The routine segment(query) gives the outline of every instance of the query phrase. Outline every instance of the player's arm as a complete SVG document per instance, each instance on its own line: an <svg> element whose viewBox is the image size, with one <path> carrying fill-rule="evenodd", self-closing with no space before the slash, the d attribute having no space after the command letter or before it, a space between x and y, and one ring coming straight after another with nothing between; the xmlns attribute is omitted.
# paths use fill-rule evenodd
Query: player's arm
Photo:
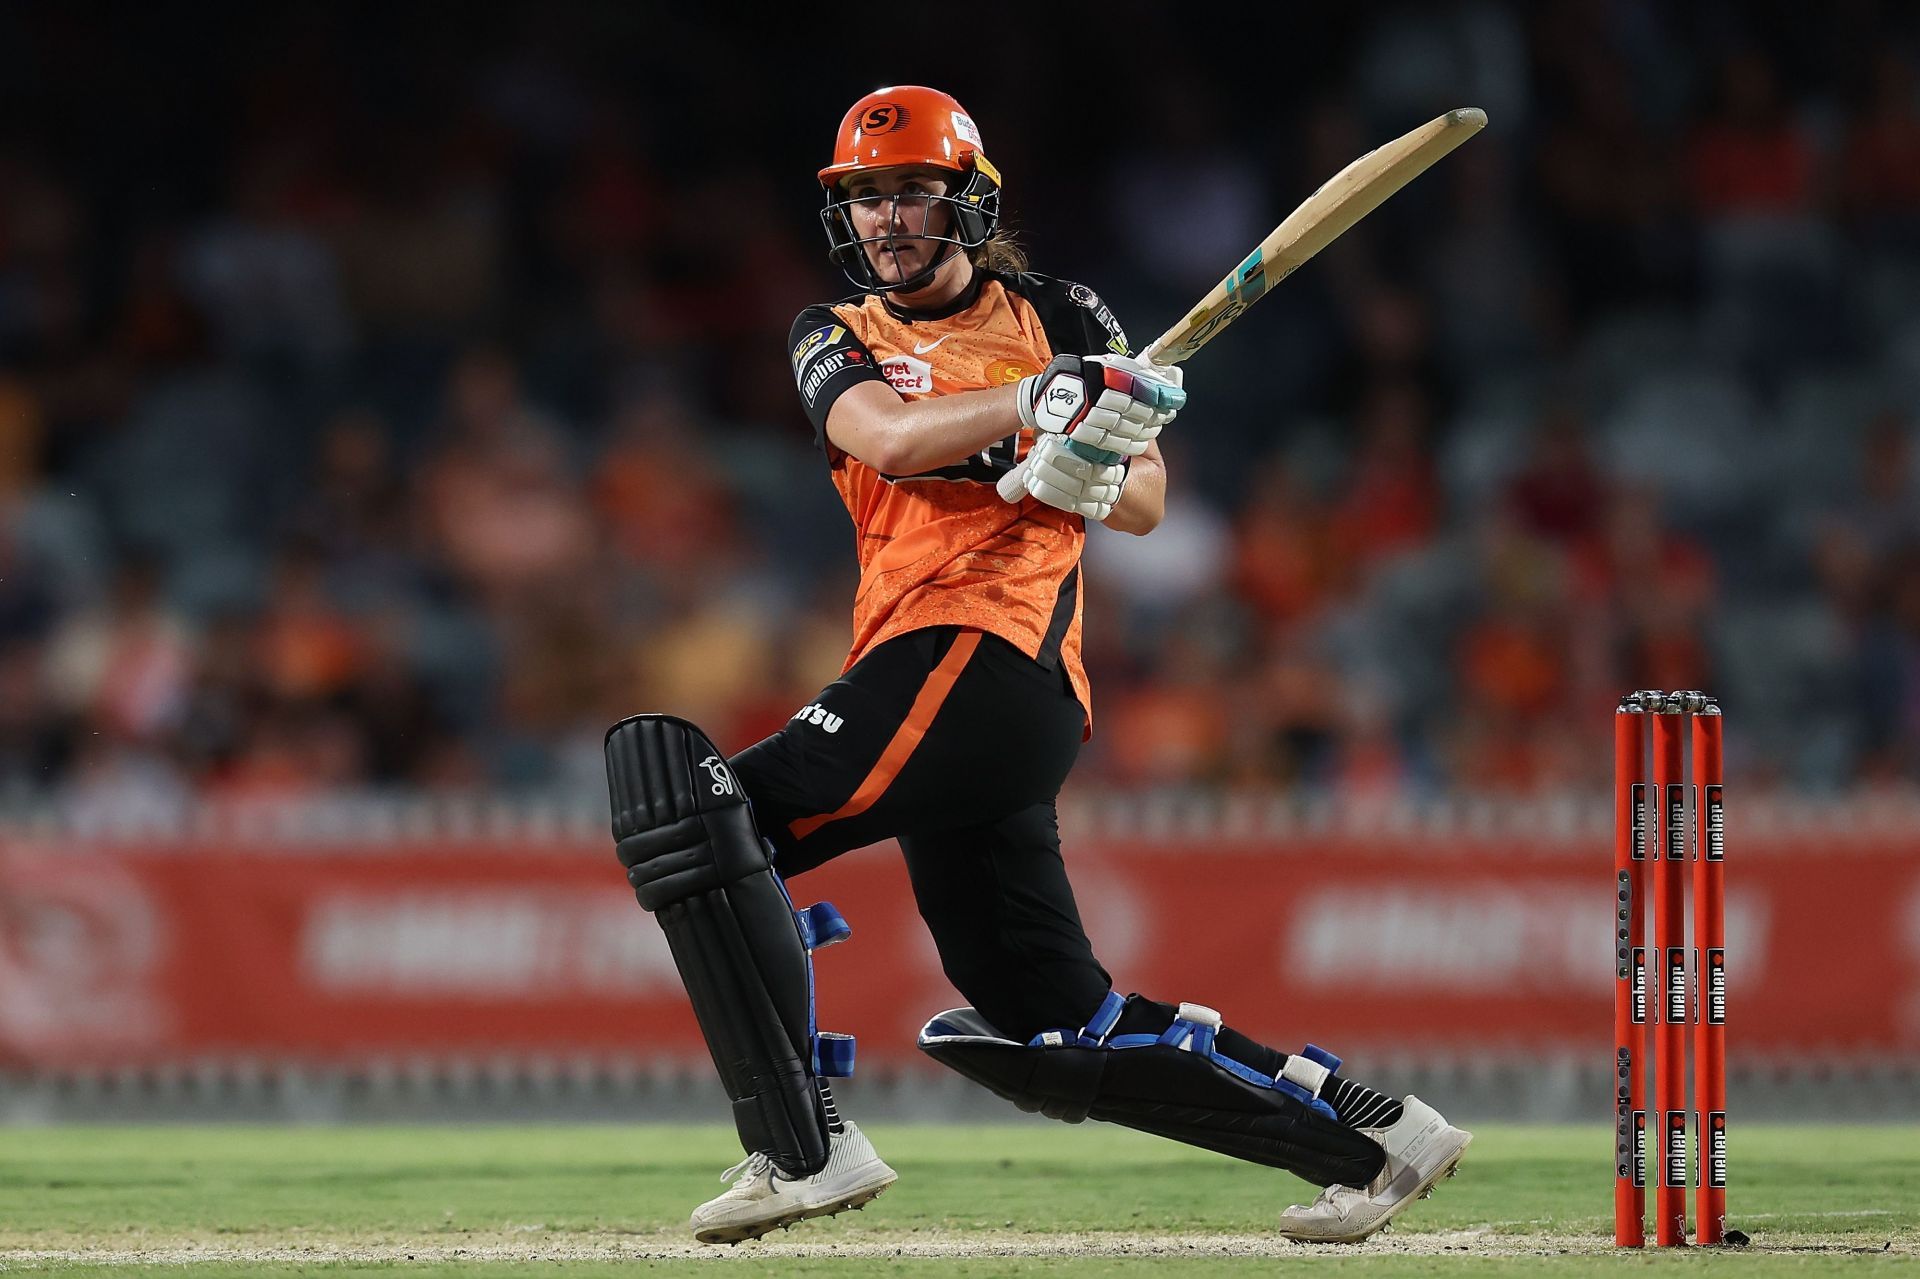
<svg viewBox="0 0 1920 1279"><path fill-rule="evenodd" d="M1021 422L1016 403L1017 385L943 395L906 403L885 381L869 381L849 388L835 400L826 418L826 438L836 447L886 475L912 475L961 461L1018 432Z"/></svg>
<svg viewBox="0 0 1920 1279"><path fill-rule="evenodd" d="M1014 386L940 396L914 402L905 401L884 378L877 360L830 306L814 306L800 313L791 331L791 363L803 405L815 429L816 444L827 451L847 454L886 475L912 475L960 462L1015 434L1021 427Z"/></svg>
<svg viewBox="0 0 1920 1279"><path fill-rule="evenodd" d="M1155 440L1144 453L1132 460L1119 498L1103 523L1109 528L1137 535L1145 535L1158 526L1165 515L1166 476L1163 457Z"/></svg>

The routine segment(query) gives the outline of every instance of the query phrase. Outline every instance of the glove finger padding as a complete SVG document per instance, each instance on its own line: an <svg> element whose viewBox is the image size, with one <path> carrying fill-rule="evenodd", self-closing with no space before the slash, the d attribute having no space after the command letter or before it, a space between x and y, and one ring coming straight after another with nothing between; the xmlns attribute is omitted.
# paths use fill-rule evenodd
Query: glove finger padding
<svg viewBox="0 0 1920 1279"><path fill-rule="evenodd" d="M1083 420L1067 437L1082 444L1130 457L1142 454L1162 430L1167 419L1147 402L1134 399L1119 391L1104 391Z"/></svg>
<svg viewBox="0 0 1920 1279"><path fill-rule="evenodd" d="M1120 497L1126 477L1126 465L1096 463L1073 454L1059 436L1042 436L1026 459L1024 486L1028 494L1049 505L1098 521L1107 518Z"/></svg>

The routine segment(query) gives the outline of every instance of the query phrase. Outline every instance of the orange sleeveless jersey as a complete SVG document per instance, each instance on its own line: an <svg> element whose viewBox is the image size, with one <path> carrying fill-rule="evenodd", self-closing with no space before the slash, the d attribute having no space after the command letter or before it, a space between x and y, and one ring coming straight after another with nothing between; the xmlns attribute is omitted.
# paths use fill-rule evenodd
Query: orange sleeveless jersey
<svg viewBox="0 0 1920 1279"><path fill-rule="evenodd" d="M1004 385L1043 369L1056 353L1126 352L1126 338L1111 313L1088 288L1028 273L1007 275L981 271L972 290L944 313L904 318L875 294L806 309L794 325L792 363L801 396L832 469L832 479L856 527L861 580L854 607L853 641L846 668L887 638L942 624L972 627L998 635L1050 668L1061 662L1091 725L1090 693L1081 658L1080 558L1085 536L1085 519L1030 500L1014 506L999 498L993 485L1026 450L1032 433L1022 430L963 463L912 476L887 476L835 447L824 437L827 414L838 395L862 381L885 380L907 401Z"/></svg>

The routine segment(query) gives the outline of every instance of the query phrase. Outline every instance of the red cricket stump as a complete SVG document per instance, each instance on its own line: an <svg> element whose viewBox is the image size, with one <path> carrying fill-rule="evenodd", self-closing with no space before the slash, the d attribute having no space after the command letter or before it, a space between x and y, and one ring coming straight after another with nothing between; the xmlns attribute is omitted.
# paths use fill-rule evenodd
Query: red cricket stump
<svg viewBox="0 0 1920 1279"><path fill-rule="evenodd" d="M1659 1135L1659 1165L1655 1195L1655 1240L1661 1247L1685 1244L1688 1171L1685 1047L1688 1020L1685 939L1685 871L1688 852L1684 766L1685 695L1671 693L1654 708L1652 775L1657 815L1653 869L1654 947L1658 977L1658 1001L1654 1027L1655 1106Z"/></svg>
<svg viewBox="0 0 1920 1279"><path fill-rule="evenodd" d="M1698 1144L1699 1174L1696 1193L1697 1244L1721 1244L1725 1228L1727 1169L1725 1038L1726 994L1724 896L1723 721L1718 707L1709 701L1693 718L1693 763L1699 831L1697 856L1694 862L1694 929L1697 990L1694 1029L1695 1138Z"/></svg>
<svg viewBox="0 0 1920 1279"><path fill-rule="evenodd" d="M1615 946L1615 1245L1636 1248L1644 1245L1646 1140L1645 1055L1647 1046L1648 990L1645 938L1645 864L1648 848L1648 804L1645 755L1647 718L1637 693L1624 698L1615 712Z"/></svg>

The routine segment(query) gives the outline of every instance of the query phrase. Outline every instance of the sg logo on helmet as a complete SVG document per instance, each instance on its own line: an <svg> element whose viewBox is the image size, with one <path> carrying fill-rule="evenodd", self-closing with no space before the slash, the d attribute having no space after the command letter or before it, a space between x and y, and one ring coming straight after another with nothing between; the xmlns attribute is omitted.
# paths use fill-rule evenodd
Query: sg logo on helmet
<svg viewBox="0 0 1920 1279"><path fill-rule="evenodd" d="M911 119L911 112L904 106L892 103L882 103L871 108L862 116L861 125L862 132L869 135L894 132L907 126Z"/></svg>

